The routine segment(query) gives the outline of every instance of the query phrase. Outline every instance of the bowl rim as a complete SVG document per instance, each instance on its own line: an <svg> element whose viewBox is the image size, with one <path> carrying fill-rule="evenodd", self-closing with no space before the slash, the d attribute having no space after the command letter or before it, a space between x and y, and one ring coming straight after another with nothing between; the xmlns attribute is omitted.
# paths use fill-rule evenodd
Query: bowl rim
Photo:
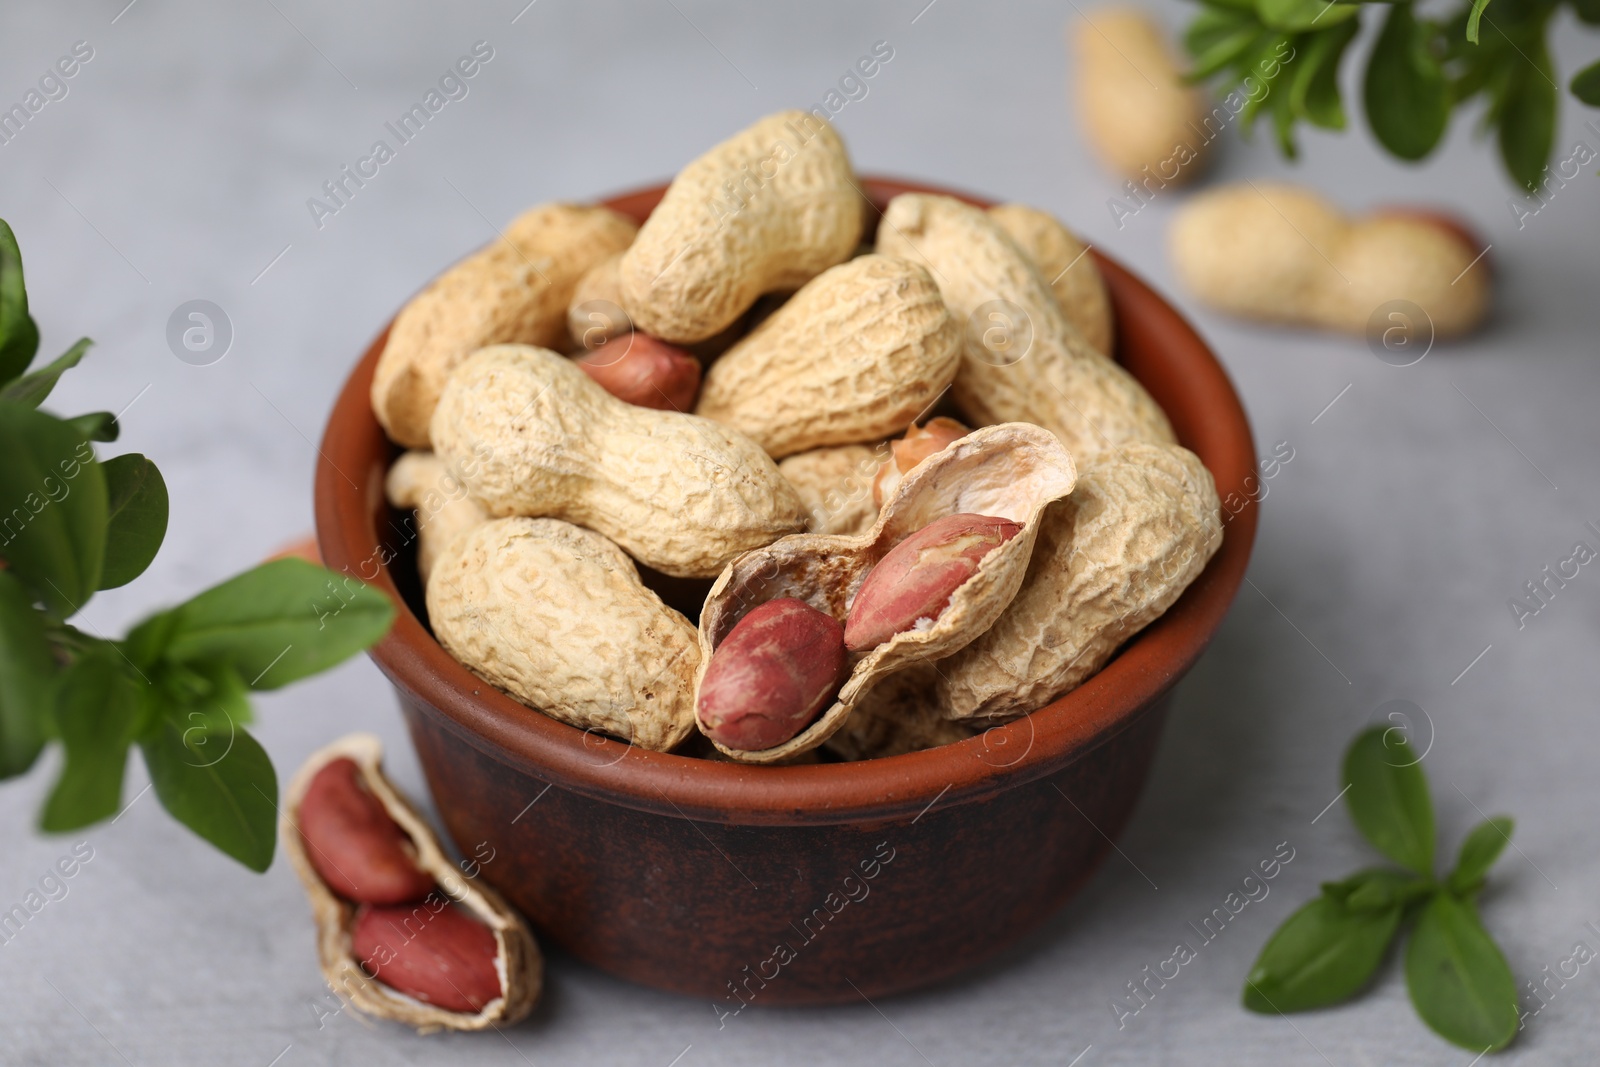
<svg viewBox="0 0 1600 1067"><path fill-rule="evenodd" d="M1187 320L1136 276L1097 249L1090 248L1114 302L1119 344L1132 330L1163 342L1126 366L1136 375L1158 363L1177 377L1165 406L1183 444L1197 453L1213 473L1221 499L1239 501L1237 509L1225 508L1225 540L1204 571L1165 614L1129 640L1111 662L1077 688L1029 715L966 740L897 756L852 762L784 767L753 766L650 751L560 722L520 703L472 674L442 649L401 595L388 566L393 558L376 534L387 465L400 450L385 438L369 405L370 382L393 320L377 334L339 392L324 433L315 472L315 513L318 541L327 567L360 577L384 591L398 607L394 627L368 654L402 694L437 712L444 725L483 753L566 790L656 815L740 825L814 825L919 818L937 803L971 802L1055 773L1129 727L1193 665L1218 630L1244 577L1258 521L1258 499L1248 488L1256 467L1254 444L1244 408L1224 368ZM903 191L949 195L984 208L996 201L923 182L862 175L859 182L877 210ZM608 197L598 202L641 219L667 189L664 182Z"/></svg>

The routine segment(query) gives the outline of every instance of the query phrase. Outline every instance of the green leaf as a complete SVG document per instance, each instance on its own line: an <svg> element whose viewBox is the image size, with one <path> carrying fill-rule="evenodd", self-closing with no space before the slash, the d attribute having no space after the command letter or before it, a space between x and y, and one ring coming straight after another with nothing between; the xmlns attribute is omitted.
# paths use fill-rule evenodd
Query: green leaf
<svg viewBox="0 0 1600 1067"><path fill-rule="evenodd" d="M107 497L104 475L86 438L70 424L14 401L0 400L0 547L0 553L35 600L42 602L53 617L62 618L80 609L98 587L105 548Z"/></svg>
<svg viewBox="0 0 1600 1067"><path fill-rule="evenodd" d="M1466 895L1476 891L1481 885L1488 871L1510 840L1515 823L1509 816L1497 816L1478 824L1463 841L1454 870L1448 876L1447 885L1451 891L1459 895Z"/></svg>
<svg viewBox="0 0 1600 1067"><path fill-rule="evenodd" d="M1335 899L1353 912L1372 912L1385 911L1396 906L1405 907L1430 895L1437 887L1430 881L1407 873L1386 868L1374 868L1361 871L1339 882L1323 883L1323 893Z"/></svg>
<svg viewBox="0 0 1600 1067"><path fill-rule="evenodd" d="M1397 905L1381 911L1366 912L1349 909L1333 896L1324 895L1312 900L1290 916L1263 948L1247 978L1243 993L1243 1005L1254 1012L1285 1013L1336 1004L1356 994L1370 981L1398 927L1403 909Z"/></svg>
<svg viewBox="0 0 1600 1067"><path fill-rule="evenodd" d="M1515 980L1503 956L1484 928L1471 904L1440 892L1423 908L1411 937L1406 960L1407 985L1414 1007L1426 1023L1444 1038L1474 1053L1503 1048L1516 1034L1519 1021L1518 996Z"/></svg>
<svg viewBox="0 0 1600 1067"><path fill-rule="evenodd" d="M160 689L167 700L166 716L186 730L197 729L226 736L233 728L250 724L254 719L248 688L233 668L224 663L201 663L192 665L170 664L158 672Z"/></svg>
<svg viewBox="0 0 1600 1067"><path fill-rule="evenodd" d="M373 644L389 630L395 608L383 593L355 579L291 557L263 564L203 593L176 609L177 619L165 651L174 661L213 660L232 665L253 689L273 689L328 668Z"/></svg>
<svg viewBox="0 0 1600 1067"><path fill-rule="evenodd" d="M1330 28L1356 16L1359 11L1359 5L1333 3L1329 0L1256 0L1256 9L1263 23L1272 28L1293 32Z"/></svg>
<svg viewBox="0 0 1600 1067"><path fill-rule="evenodd" d="M1439 58L1430 51L1428 37L1414 17L1410 3L1394 3L1369 58L1364 85L1364 103L1369 124L1381 144L1397 157L1413 161L1423 159L1439 144L1450 115L1449 86Z"/></svg>
<svg viewBox="0 0 1600 1067"><path fill-rule="evenodd" d="M39 341L38 330L29 314L21 256L13 231L4 220L0 220L0 383L10 382L24 372L36 354Z"/></svg>
<svg viewBox="0 0 1600 1067"><path fill-rule="evenodd" d="M1232 63L1254 44L1261 31L1260 23L1250 13L1206 7L1191 23L1186 31L1185 44L1195 62L1186 77L1189 82L1203 81Z"/></svg>
<svg viewBox="0 0 1600 1067"><path fill-rule="evenodd" d="M58 358L40 369L16 379L0 389L0 399L12 400L36 408L47 398L64 372L78 364L93 343L87 338L82 338Z"/></svg>
<svg viewBox="0 0 1600 1067"><path fill-rule="evenodd" d="M1351 745L1344 762L1344 780L1349 788L1346 797L1353 820L1366 838L1384 855L1425 877L1431 877L1435 846L1434 819L1425 776L1405 736L1399 730L1374 727L1359 735Z"/></svg>
<svg viewBox="0 0 1600 1067"><path fill-rule="evenodd" d="M104 563L99 588L110 589L124 585L136 578L148 567L162 545L168 522L168 495L164 480L154 463L137 452L110 458L102 464L108 491L108 514Z"/></svg>
<svg viewBox="0 0 1600 1067"><path fill-rule="evenodd" d="M1248 62L1238 68L1242 74L1241 83L1249 78L1261 90L1259 95L1251 98L1242 85L1240 91L1245 93L1246 101L1239 115L1241 132L1248 133L1252 130L1255 120L1262 108L1268 105L1275 94L1272 82L1283 75L1283 68L1294 61L1285 61L1280 58L1287 52L1292 55L1290 37L1280 33L1269 33L1261 37L1257 45L1248 55ZM1274 64L1278 66L1272 79L1266 77L1262 68Z"/></svg>
<svg viewBox="0 0 1600 1067"><path fill-rule="evenodd" d="M1296 64L1290 95L1295 111L1316 125L1328 129L1343 130L1346 123L1338 79L1339 69L1345 50L1360 28L1358 21L1347 21L1336 28L1316 34L1307 45L1302 61Z"/></svg>
<svg viewBox="0 0 1600 1067"><path fill-rule="evenodd" d="M55 665L42 624L43 618L33 607L31 598L10 572L0 569L0 779L16 776L31 768L46 739Z"/></svg>
<svg viewBox="0 0 1600 1067"><path fill-rule="evenodd" d="M111 442L117 439L120 428L115 416L108 412L93 412L64 420L90 441Z"/></svg>
<svg viewBox="0 0 1600 1067"><path fill-rule="evenodd" d="M218 735L197 727L184 730L168 719L161 719L153 736L139 742L156 792L165 809L191 830L252 870L266 871L274 855L277 789L276 776L265 750L241 727Z"/></svg>
<svg viewBox="0 0 1600 1067"><path fill-rule="evenodd" d="M1471 8L1466 27L1465 33L1467 40L1475 44L1479 42L1480 21L1484 11L1491 0L1472 0Z"/></svg>
<svg viewBox="0 0 1600 1067"><path fill-rule="evenodd" d="M1581 102L1592 107L1600 107L1600 61L1596 61L1575 74L1570 83L1570 90Z"/></svg>
<svg viewBox="0 0 1600 1067"><path fill-rule="evenodd" d="M1553 67L1542 37L1529 41L1524 51L1528 62L1519 61L1509 82L1498 115L1499 145L1503 161L1512 175L1526 190L1539 189L1554 142L1558 103Z"/></svg>
<svg viewBox="0 0 1600 1067"><path fill-rule="evenodd" d="M146 698L144 683L130 673L130 668L114 648L102 647L77 659L64 673L56 702L55 723L66 753L65 765L40 815L41 830L59 833L75 830L115 815L119 808L127 756L140 715L140 701Z"/></svg>
<svg viewBox="0 0 1600 1067"><path fill-rule="evenodd" d="M1579 19L1584 22L1591 25L1600 25L1600 0L1573 0L1573 7Z"/></svg>

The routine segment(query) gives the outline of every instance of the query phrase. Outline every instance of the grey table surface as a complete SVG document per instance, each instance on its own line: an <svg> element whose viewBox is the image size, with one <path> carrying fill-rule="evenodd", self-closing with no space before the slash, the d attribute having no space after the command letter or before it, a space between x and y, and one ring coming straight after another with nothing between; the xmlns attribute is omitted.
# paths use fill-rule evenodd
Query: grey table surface
<svg viewBox="0 0 1600 1067"><path fill-rule="evenodd" d="M1244 325L1202 310L1178 293L1164 250L1166 223L1186 193L1168 190L1119 229L1107 205L1119 186L1087 156L1066 101L1063 32L1077 5L956 0L752 5L689 0L311 4L308 0L77 0L9 6L0 18L0 104L11 105L80 40L94 56L0 153L0 212L19 232L47 353L86 333L99 344L52 401L58 410L126 409L121 444L157 460L172 490L167 546L143 580L95 599L85 621L105 633L245 567L310 528L313 446L340 382L377 327L424 280L534 201L592 196L654 181L764 112L820 101L854 59L887 40L894 57L837 118L861 171L913 175L1050 208L1176 299L1209 338L1239 385L1263 452L1284 441L1294 457L1270 483L1249 579L1208 655L1183 683L1147 789L1114 854L1080 896L1024 945L969 976L914 995L825 1010L749 1010L720 1029L708 1003L635 987L557 955L546 1000L531 1020L502 1034L429 1037L337 1013L316 969L308 908L284 862L259 877L224 859L166 817L132 766L122 816L71 838L45 838L31 828L56 758L0 790L0 908L19 902L74 845L93 856L0 952L0 1063L18 1064L602 1063L692 1067L718 1063L1202 1063L1453 1064L1474 1058L1434 1038L1414 1017L1396 966L1357 1004L1285 1020L1252 1016L1237 1006L1241 980L1263 939L1317 885L1373 858L1333 800L1342 745L1390 699L1418 706L1444 841L1452 844L1484 812L1514 812L1519 830L1483 904L1520 982L1542 978L1580 943L1600 947L1596 688L1600 675L1600 579L1587 568L1522 627L1507 602L1600 522L1596 182L1587 173L1518 225L1513 190L1464 118L1428 163L1407 168L1379 154L1358 118L1348 136L1306 134L1298 166L1231 135L1211 180L1291 176L1353 209L1399 200L1435 201L1465 213L1493 243L1499 306L1490 328L1404 369L1380 363L1360 340ZM259 733L283 775L335 734L368 728L388 739L392 773L413 794L422 786L389 688L366 659L259 701ZM470 85L335 215L316 221L306 203L480 39L494 54ZM1296 855L1279 879L1142 1010L1119 1024L1113 1001L1283 841ZM1600 979L1589 966L1531 1009L1508 1063L1592 1063ZM169 314L196 297L222 306L235 333L227 357L204 368L177 360L165 341ZM1600 147L1600 129L1568 98L1559 143ZM1588 43L1563 16L1558 66L1575 70Z"/></svg>

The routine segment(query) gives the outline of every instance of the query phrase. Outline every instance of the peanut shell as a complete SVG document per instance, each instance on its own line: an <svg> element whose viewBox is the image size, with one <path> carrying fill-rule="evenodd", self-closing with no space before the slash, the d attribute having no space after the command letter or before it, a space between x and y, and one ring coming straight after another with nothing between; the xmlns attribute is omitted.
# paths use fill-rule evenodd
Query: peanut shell
<svg viewBox="0 0 1600 1067"><path fill-rule="evenodd" d="M824 745L827 750L847 760L883 758L959 742L976 735L979 728L970 723L953 721L944 717L933 696L933 665L915 664L902 671L883 678L859 699L853 712L839 729Z"/></svg>
<svg viewBox="0 0 1600 1067"><path fill-rule="evenodd" d="M454 539L491 518L482 506L468 494L465 486L451 475L444 463L432 451L412 450L401 455L390 468L385 480L386 497L393 507L414 509L418 543L417 552L418 571L425 587L436 560Z"/></svg>
<svg viewBox="0 0 1600 1067"><path fill-rule="evenodd" d="M1088 253L1088 246L1049 213L1020 203L1009 203L990 207L989 214L1027 255L1057 298L1066 317L1083 335L1085 340L1100 354L1110 356L1114 349L1114 326L1109 297L1095 261Z"/></svg>
<svg viewBox="0 0 1600 1067"><path fill-rule="evenodd" d="M880 508L874 499L873 482L879 470L889 458L889 446L881 443L875 446L851 445L824 447L790 456L778 464L779 471L796 489L806 513L806 533L852 534L864 531L876 520Z"/></svg>
<svg viewBox="0 0 1600 1067"><path fill-rule="evenodd" d="M871 530L859 535L797 534L739 557L723 572L709 594L700 621L701 670L695 681L698 688L713 652L743 615L763 602L784 597L797 597L843 623L868 572L893 546L937 519L959 512L988 515L1022 524L1022 531L984 557L974 576L952 594L948 607L926 628L900 633L867 652L849 657L850 671L834 703L791 741L757 752L717 747L739 763L773 763L821 745L845 723L857 699L880 679L917 662L946 656L978 637L998 617L1020 586L1037 532L1037 519L1049 503L1070 493L1076 475L1072 458L1051 434L1033 425L1007 424L977 430L913 469L887 501Z"/></svg>
<svg viewBox="0 0 1600 1067"><path fill-rule="evenodd" d="M511 1024L527 1016L542 991L543 957L525 921L494 890L474 878L469 878L444 854L431 828L381 773L382 743L373 734L352 733L313 753L285 787L278 826L283 849L307 893L317 927L320 967L331 990L363 1013L404 1023L424 1033L445 1029L477 1030ZM504 994L476 1013L449 1011L412 999L368 977L353 952L351 934L356 907L333 893L321 879L306 853L298 825L299 806L312 779L328 762L345 757L356 763L369 790L415 844L418 865L435 879L439 891L491 929L498 947L497 968Z"/></svg>

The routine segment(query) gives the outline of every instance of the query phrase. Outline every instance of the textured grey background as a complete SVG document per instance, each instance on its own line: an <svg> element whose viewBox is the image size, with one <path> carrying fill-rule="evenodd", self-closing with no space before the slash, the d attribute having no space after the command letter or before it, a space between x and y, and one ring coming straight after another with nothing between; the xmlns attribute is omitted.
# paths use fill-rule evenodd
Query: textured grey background
<svg viewBox="0 0 1600 1067"><path fill-rule="evenodd" d="M1459 118L1444 149L1424 167L1404 167L1376 153L1366 132L1305 136L1301 165L1283 164L1265 141L1229 144L1215 178L1292 174L1352 208L1408 198L1452 205L1483 228L1500 271L1499 310L1490 329L1401 370L1379 363L1360 341L1245 326L1186 306L1236 377L1264 452L1284 440L1295 456L1271 484L1249 582L1207 658L1184 683L1148 789L1114 857L1075 902L1020 949L965 979L919 994L829 1011L747 1011L719 1032L708 1004L636 988L557 957L543 1007L507 1034L427 1038L328 1012L302 891L281 861L263 878L222 859L140 796L117 822L83 833L95 856L0 954L0 1062L65 1064L602 1063L692 1067L717 1063L1191 1063L1468 1064L1414 1019L1396 968L1359 1004L1284 1021L1250 1016L1236 1005L1242 976L1265 936L1318 883L1371 860L1339 807L1312 823L1333 796L1341 746L1385 699L1410 699L1425 709L1442 837L1451 846L1482 811L1515 813L1520 827L1483 906L1521 981L1560 961L1600 918L1595 711L1600 574L1589 567L1520 631L1506 602L1600 520L1595 417L1597 184L1587 173L1518 230L1499 166ZM47 353L86 333L99 345L53 400L58 411L130 408L119 448L147 452L165 471L174 502L167 546L142 581L95 599L86 621L105 633L248 565L309 528L313 443L345 372L377 327L420 283L531 202L625 189L668 175L698 151L772 109L813 103L878 39L896 55L838 120L861 170L913 175L1048 207L1171 294L1163 234L1182 193L1167 192L1119 231L1105 204L1117 186L1086 157L1065 100L1062 30L1075 5L903 0L885 4L558 0L402 3L75 1L8 7L0 22L0 102L8 106L80 38L96 56L0 155L0 211L19 232ZM260 702L260 735L285 775L313 748L352 728L384 734L401 785L420 787L390 692L365 660ZM469 89L319 231L304 203L479 38L496 53ZM1120 1031L1109 1003L1284 840L1297 852L1273 887ZM0 908L19 901L75 839L44 839L30 829L54 760L0 791ZM1590 1063L1600 978L1588 966L1534 1017L1505 1062ZM180 363L163 339L170 311L196 297L225 307L237 334L227 358L208 368ZM1600 140L1568 97L1560 142ZM1570 74L1594 40L1569 32L1556 51ZM129 798L147 782L131 768Z"/></svg>

